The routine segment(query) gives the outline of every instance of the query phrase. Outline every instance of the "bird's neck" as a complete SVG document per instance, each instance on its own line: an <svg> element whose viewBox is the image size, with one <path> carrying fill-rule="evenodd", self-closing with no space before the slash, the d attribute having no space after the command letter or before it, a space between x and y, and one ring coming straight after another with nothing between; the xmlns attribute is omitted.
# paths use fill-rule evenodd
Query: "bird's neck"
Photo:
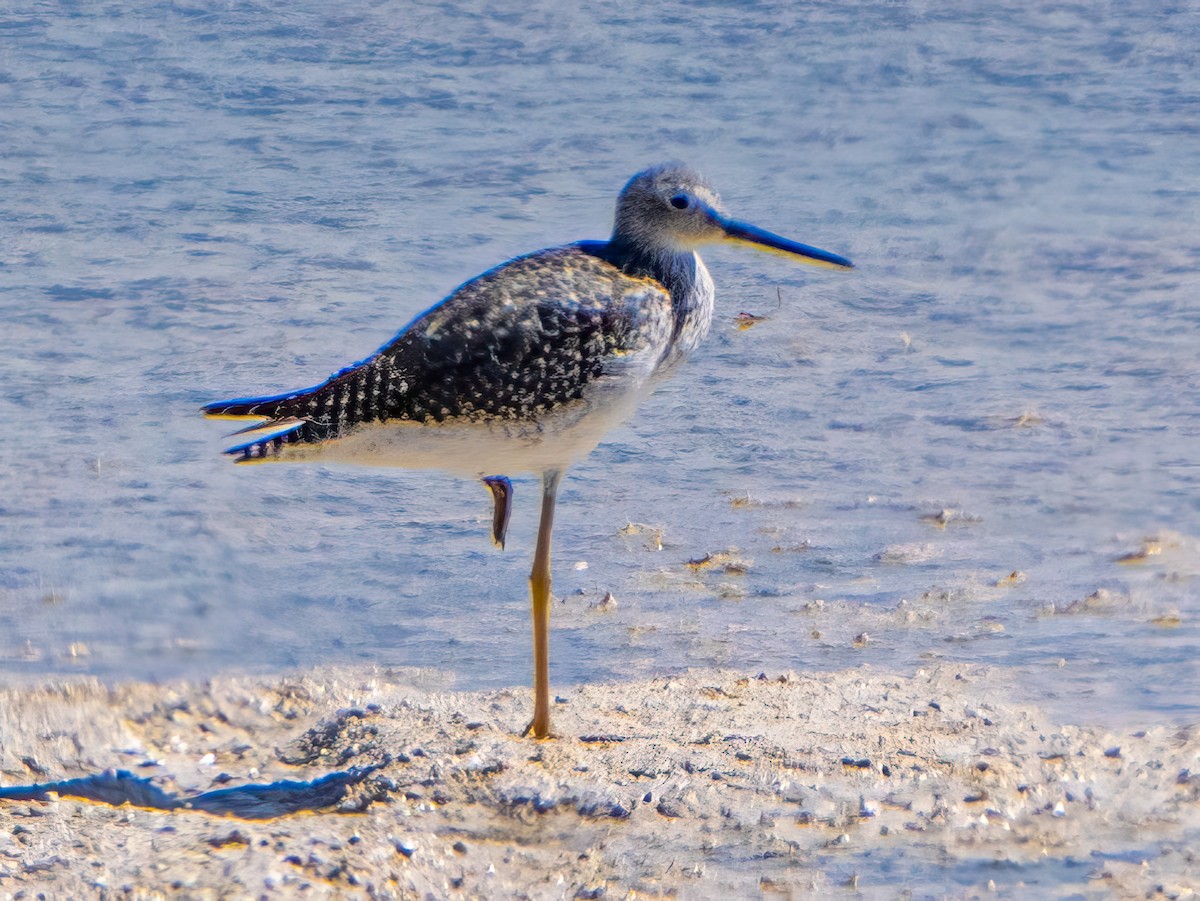
<svg viewBox="0 0 1200 901"><path fill-rule="evenodd" d="M679 303L685 303L695 283L699 259L695 252L636 244L616 234L609 242L596 242L588 249L629 275L652 279L662 284L670 293L678 311Z"/></svg>
<svg viewBox="0 0 1200 901"><path fill-rule="evenodd" d="M696 252L634 245L621 239L619 235L606 243L594 245L593 252L630 275L652 279L663 285L671 295L674 321L674 330L668 355L672 362L677 362L691 352L707 333L711 322L714 294L712 281L703 262Z"/></svg>
<svg viewBox="0 0 1200 901"><path fill-rule="evenodd" d="M649 278L661 283L673 295L676 288L686 290L696 254L689 251L678 251L668 247L655 247L624 240L617 234L604 245L604 258L627 274Z"/></svg>

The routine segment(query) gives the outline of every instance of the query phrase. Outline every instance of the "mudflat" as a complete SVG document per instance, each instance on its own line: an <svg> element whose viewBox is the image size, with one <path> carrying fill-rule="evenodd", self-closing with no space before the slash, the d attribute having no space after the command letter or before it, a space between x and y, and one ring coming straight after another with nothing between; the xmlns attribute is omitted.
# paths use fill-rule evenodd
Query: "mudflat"
<svg viewBox="0 0 1200 901"><path fill-rule="evenodd" d="M532 898L900 896L1193 897L1200 872L1200 732L1154 721L1121 730L1056 723L1043 711L1019 700L995 670L943 664L902 676L861 668L806 674L701 670L655 680L578 686L555 700L556 739L537 741L519 736L529 714L528 689L462 693L438 688L440 674L419 671L321 670L279 678L223 677L201 683L104 685L91 681L63 681L0 691L0 892L14 898L57 897L507 897Z"/></svg>

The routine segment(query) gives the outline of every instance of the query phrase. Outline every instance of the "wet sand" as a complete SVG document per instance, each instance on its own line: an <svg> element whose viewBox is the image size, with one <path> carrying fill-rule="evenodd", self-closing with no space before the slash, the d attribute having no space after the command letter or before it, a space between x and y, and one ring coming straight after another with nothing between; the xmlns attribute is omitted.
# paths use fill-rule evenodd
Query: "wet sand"
<svg viewBox="0 0 1200 901"><path fill-rule="evenodd" d="M899 676L858 668L830 673L754 674L706 670L650 681L561 688L555 711L556 740L538 742L518 737L530 710L526 688L465 694L437 689L438 673L327 670L286 678L219 678L203 684L105 686L77 681L0 692L0 778L5 789L125 770L175 798L285 780L306 783L334 773L350 773L345 790L321 799L305 784L284 790L317 811L272 816L269 804L240 817L89 802L54 793L43 800L0 800L0 891L10 897L157 897L455 897L601 898L648 897L1192 897L1200 876L1200 731L1158 723L1117 730L1055 724L1043 711L1018 701L997 671L961 666L942 666Z"/></svg>

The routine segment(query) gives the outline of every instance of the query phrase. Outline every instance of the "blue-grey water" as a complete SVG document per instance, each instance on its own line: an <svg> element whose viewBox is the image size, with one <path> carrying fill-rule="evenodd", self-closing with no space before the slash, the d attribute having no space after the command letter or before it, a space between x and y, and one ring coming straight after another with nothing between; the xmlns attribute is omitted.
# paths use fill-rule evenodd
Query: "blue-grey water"
<svg viewBox="0 0 1200 901"><path fill-rule="evenodd" d="M5 4L0 31L0 679L87 673L115 680L363 663L448 669L462 688L529 683L526 585L539 485L521 479L507 552L489 546L490 499L481 485L427 472L233 465L221 455L223 426L196 415L201 402L310 385L383 344L405 322L467 278L519 252L608 233L615 192L641 166L678 157L707 173L738 217L854 258L855 273L826 273L733 247L705 253L719 290L714 334L688 365L565 481L557 522L554 686L713 665L779 671L868 665L909 671L944 659L995 664L1064 716L1124 723L1195 719L1200 712L1200 66L1200 17L1194 5L1151 2L966 4L966 11L923 2L563 5L536 0L502 11L487 3L58 2ZM739 330L739 312L766 318ZM718 551L715 566L686 565Z"/></svg>

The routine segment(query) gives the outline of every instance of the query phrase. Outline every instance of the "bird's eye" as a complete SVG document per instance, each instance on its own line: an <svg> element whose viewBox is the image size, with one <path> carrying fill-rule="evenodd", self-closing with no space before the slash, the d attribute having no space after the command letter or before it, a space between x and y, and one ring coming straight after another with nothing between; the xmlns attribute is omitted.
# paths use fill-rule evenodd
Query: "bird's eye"
<svg viewBox="0 0 1200 901"><path fill-rule="evenodd" d="M685 194L681 193L672 197L670 200L671 205L676 209L680 210L687 209L690 205L690 198Z"/></svg>

